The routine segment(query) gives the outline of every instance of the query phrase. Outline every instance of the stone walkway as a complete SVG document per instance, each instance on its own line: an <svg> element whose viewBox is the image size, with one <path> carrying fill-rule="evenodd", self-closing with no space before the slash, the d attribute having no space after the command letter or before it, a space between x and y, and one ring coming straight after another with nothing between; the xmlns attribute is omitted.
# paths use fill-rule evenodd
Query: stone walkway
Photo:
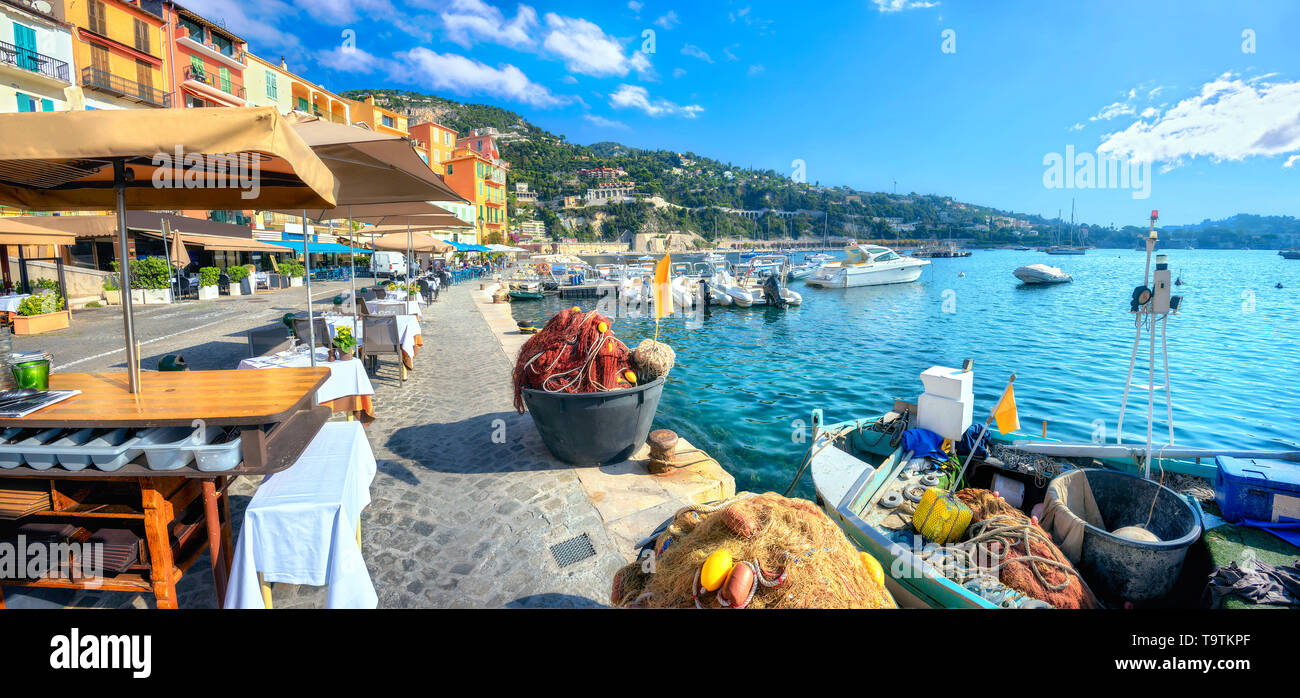
<svg viewBox="0 0 1300 698"><path fill-rule="evenodd" d="M550 458L528 416L517 415L512 408L511 362L471 300L471 283L444 291L439 302L427 307L423 321L424 346L405 385L399 387L394 362L384 362L374 382L377 420L367 429L380 470L371 486L372 502L362 516L363 549L382 608L594 607L607 605L612 574L625 562L573 469ZM216 605L206 556L184 576L178 587L181 608L202 608ZM83 592L68 600L49 599L61 605L104 607L152 606L152 597L119 593ZM274 585L276 608L324 607L325 589ZM561 569L549 550L551 545L586 534L597 554ZM256 484L243 477L232 489L232 512L236 533Z"/></svg>

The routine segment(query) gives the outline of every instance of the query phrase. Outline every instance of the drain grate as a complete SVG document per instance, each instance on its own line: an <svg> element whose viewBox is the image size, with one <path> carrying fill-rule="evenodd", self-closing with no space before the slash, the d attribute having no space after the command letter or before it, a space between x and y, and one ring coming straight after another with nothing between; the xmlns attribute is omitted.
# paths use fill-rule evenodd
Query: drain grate
<svg viewBox="0 0 1300 698"><path fill-rule="evenodd" d="M550 551L560 569L592 557L596 554L588 534L584 533L578 536L550 546Z"/></svg>

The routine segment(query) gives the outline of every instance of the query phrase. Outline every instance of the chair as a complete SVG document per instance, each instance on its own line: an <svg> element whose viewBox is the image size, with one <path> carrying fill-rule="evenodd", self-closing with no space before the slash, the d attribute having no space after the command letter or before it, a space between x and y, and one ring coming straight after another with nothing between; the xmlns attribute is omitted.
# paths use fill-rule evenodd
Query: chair
<svg viewBox="0 0 1300 698"><path fill-rule="evenodd" d="M231 280L227 272L223 271L219 274L218 284L219 292L229 293L229 289L231 284Z"/></svg>
<svg viewBox="0 0 1300 698"><path fill-rule="evenodd" d="M291 343L284 328L278 326L267 329L251 330L248 334L250 357L263 356L285 350L290 348Z"/></svg>
<svg viewBox="0 0 1300 698"><path fill-rule="evenodd" d="M404 386L406 371L405 363L403 358L396 317L385 317L365 316L362 321L362 335L364 339L364 352L371 365L371 374L377 374L380 355L395 355L399 368L399 385Z"/></svg>
<svg viewBox="0 0 1300 698"><path fill-rule="evenodd" d="M180 276L178 279L179 295L180 300L191 296L197 299L198 295L198 287L191 283L188 278L184 276Z"/></svg>
<svg viewBox="0 0 1300 698"><path fill-rule="evenodd" d="M363 297L360 302L356 304L356 315L366 317L371 316L367 302Z"/></svg>
<svg viewBox="0 0 1300 698"><path fill-rule="evenodd" d="M377 288L373 291L377 299L382 300L386 298L387 294L387 290L381 287L382 288Z"/></svg>
<svg viewBox="0 0 1300 698"><path fill-rule="evenodd" d="M431 303L433 300L433 291L432 287L428 281L422 278L417 281L420 292L426 303Z"/></svg>
<svg viewBox="0 0 1300 698"><path fill-rule="evenodd" d="M363 289L358 293L362 300L368 301L372 301L377 300L377 295L373 289Z"/></svg>
<svg viewBox="0 0 1300 698"><path fill-rule="evenodd" d="M315 332L316 346L321 347L328 347L332 345L329 327L324 318L316 317L312 319L315 327ZM306 344L310 341L309 330L307 318L294 318L294 334L302 344Z"/></svg>

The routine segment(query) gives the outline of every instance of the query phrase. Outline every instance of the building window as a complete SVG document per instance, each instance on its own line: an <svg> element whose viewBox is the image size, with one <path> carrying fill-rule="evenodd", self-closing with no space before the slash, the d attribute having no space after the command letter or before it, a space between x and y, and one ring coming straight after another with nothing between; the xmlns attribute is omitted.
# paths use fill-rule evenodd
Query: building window
<svg viewBox="0 0 1300 698"><path fill-rule="evenodd" d="M452 175L453 173L453 166L450 162L446 167L446 171L447 175Z"/></svg>
<svg viewBox="0 0 1300 698"><path fill-rule="evenodd" d="M134 18L134 36L135 48L145 53L151 53L150 44L149 25L139 18Z"/></svg>
<svg viewBox="0 0 1300 698"><path fill-rule="evenodd" d="M106 10L103 2L99 0L91 0L88 4L87 8L88 14L88 27L91 31L103 36L107 36L107 31Z"/></svg>
<svg viewBox="0 0 1300 698"><path fill-rule="evenodd" d="M205 34L205 29L199 24L182 16L179 21L180 26L187 30L189 38L200 43L205 43L206 39Z"/></svg>
<svg viewBox="0 0 1300 698"><path fill-rule="evenodd" d="M271 99L278 99L278 86L276 74L271 70L266 71L267 93L267 97Z"/></svg>
<svg viewBox="0 0 1300 698"><path fill-rule="evenodd" d="M395 124L393 117L386 115L382 115L381 120L382 125L386 127L393 128Z"/></svg>
<svg viewBox="0 0 1300 698"><path fill-rule="evenodd" d="M92 43L91 48L92 68L96 73L109 74L109 56L108 51L105 47Z"/></svg>
<svg viewBox="0 0 1300 698"><path fill-rule="evenodd" d="M146 61L136 59L137 77L137 82L144 88L146 87L151 89L153 84L151 66Z"/></svg>

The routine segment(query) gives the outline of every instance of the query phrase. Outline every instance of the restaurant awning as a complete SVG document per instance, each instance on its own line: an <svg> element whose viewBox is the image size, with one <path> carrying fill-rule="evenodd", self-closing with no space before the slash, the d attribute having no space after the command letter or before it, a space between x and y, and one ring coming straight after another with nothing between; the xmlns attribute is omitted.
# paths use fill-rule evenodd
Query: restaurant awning
<svg viewBox="0 0 1300 698"><path fill-rule="evenodd" d="M308 248L312 254L321 254L325 253L338 254L371 254L372 250L351 247L343 244L335 243L311 242ZM303 254L303 250L304 246L301 240L295 241L280 241L273 243L290 249L299 254Z"/></svg>
<svg viewBox="0 0 1300 698"><path fill-rule="evenodd" d="M181 232L177 232L183 244L200 246L206 250L287 253L293 250L291 243L261 241L257 239L207 235ZM161 238L163 234L150 231L139 231L149 237Z"/></svg>
<svg viewBox="0 0 1300 698"><path fill-rule="evenodd" d="M170 210L181 206L197 209L228 210L254 208L259 206L323 208L335 205L336 178L274 107L254 108L127 110L102 110L0 114L0 202L27 210L112 210L117 208L114 161L122 163L131 175L125 180L125 208L139 210Z"/></svg>
<svg viewBox="0 0 1300 698"><path fill-rule="evenodd" d="M5 245L71 245L75 243L75 236L14 220L13 217L0 217L0 244Z"/></svg>
<svg viewBox="0 0 1300 698"><path fill-rule="evenodd" d="M412 231L409 236L406 232L395 232L376 237L374 241L374 249L382 250L405 251L409 249L415 252L426 252L441 253L451 251L455 249L452 244L432 237L425 233Z"/></svg>

